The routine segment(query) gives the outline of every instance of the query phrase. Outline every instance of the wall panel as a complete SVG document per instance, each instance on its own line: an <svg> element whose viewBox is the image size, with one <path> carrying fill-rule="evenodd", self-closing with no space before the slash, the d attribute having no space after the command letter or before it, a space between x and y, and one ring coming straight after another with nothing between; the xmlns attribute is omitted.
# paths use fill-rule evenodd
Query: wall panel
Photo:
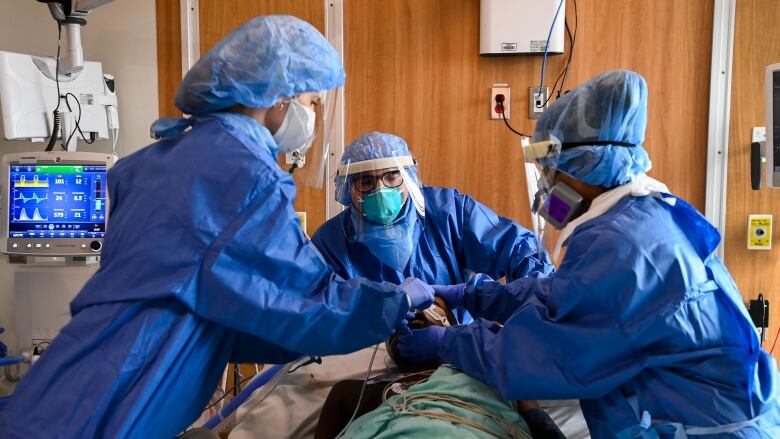
<svg viewBox="0 0 780 439"><path fill-rule="evenodd" d="M777 281L780 277L779 241L774 238L774 248L770 251L747 251L747 219L749 214L774 214L776 222L780 220L780 190L764 188L760 191L752 191L750 184L750 147L752 126L765 126L764 93L764 69L769 64L780 62L780 28L776 27L780 19L780 5L774 0L741 0L737 2L730 120L728 173L727 218L725 241L725 261L746 300L755 299L760 291L770 302L770 324L767 349L771 347L780 326L780 288ZM780 358L776 349L775 358Z"/></svg>
<svg viewBox="0 0 780 439"><path fill-rule="evenodd" d="M182 65L180 7L179 0L156 0L156 14L157 24L156 28L157 38L158 77L159 111L160 117L180 117L181 113L173 104L175 93L181 78Z"/></svg>
<svg viewBox="0 0 780 439"><path fill-rule="evenodd" d="M512 88L512 125L521 132L532 133L534 123L527 118L528 87L540 84L541 56L479 57L479 2L475 0L349 0L345 2L347 86L347 139L373 129L392 132L406 138L420 162L422 176L426 184L456 187L494 208L500 213L530 226L528 204L518 138L504 127L502 122L489 120L489 89L493 83L508 83ZM647 78L650 89L650 119L646 144L655 164L651 175L666 182L671 189L703 210L704 205L710 52L712 25L712 2L708 0L680 1L604 0L578 0L578 39L566 88L570 88L607 69L623 68L636 70ZM566 59L561 55L550 57L545 84L551 85ZM574 2L567 1L567 14L570 25L574 26Z"/></svg>

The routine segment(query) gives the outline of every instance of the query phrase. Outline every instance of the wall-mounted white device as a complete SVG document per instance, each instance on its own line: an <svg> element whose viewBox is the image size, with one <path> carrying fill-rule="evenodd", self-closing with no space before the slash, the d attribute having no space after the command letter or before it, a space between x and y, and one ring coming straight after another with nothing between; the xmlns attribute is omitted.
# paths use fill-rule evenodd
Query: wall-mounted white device
<svg viewBox="0 0 780 439"><path fill-rule="evenodd" d="M22 140L43 141L51 136L54 126L53 112L59 103L59 111L62 115L62 130L54 134L65 142L70 138L72 143L83 134L89 139L109 139L110 118L116 119L117 100L112 76L103 74L101 62L83 62L83 68L78 75L59 75L59 95L54 72L56 61L52 58L0 51L0 113L2 113L3 135L8 140ZM76 121L80 130L76 129Z"/></svg>
<svg viewBox="0 0 780 439"><path fill-rule="evenodd" d="M480 55L516 55L521 54L542 55L547 47L549 54L562 54L564 49L565 11L565 0L480 0Z"/></svg>

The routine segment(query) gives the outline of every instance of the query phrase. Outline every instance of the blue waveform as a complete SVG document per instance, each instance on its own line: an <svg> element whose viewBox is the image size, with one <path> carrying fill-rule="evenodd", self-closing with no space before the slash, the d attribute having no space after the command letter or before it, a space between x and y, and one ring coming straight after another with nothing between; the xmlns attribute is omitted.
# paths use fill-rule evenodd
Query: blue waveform
<svg viewBox="0 0 780 439"><path fill-rule="evenodd" d="M15 218L16 221L47 221L48 219L41 216L38 208L35 208L32 218L28 215L25 209L23 208L18 218Z"/></svg>
<svg viewBox="0 0 780 439"><path fill-rule="evenodd" d="M40 197L35 193L30 197L25 197L24 193L20 193L19 196L14 198L14 201L19 201L20 199L23 203L27 204L26 203L31 200L35 200L36 204L46 200L48 200L48 194L46 194L46 196L42 198Z"/></svg>

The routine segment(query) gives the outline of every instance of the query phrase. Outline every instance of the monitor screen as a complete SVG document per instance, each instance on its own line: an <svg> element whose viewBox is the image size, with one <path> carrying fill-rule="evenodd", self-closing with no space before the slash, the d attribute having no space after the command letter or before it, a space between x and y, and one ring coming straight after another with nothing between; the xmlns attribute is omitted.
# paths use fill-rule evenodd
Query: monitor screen
<svg viewBox="0 0 780 439"><path fill-rule="evenodd" d="M8 238L103 238L106 228L106 165L94 163L72 164L26 164L10 162L9 178Z"/></svg>
<svg viewBox="0 0 780 439"><path fill-rule="evenodd" d="M773 108L772 113L773 120L771 121L773 129L772 128L773 138L771 139L767 139L767 143L770 145L771 149L767 148L768 151L773 154L774 172L780 172L780 70L778 70L773 72L772 85L773 86L772 101Z"/></svg>

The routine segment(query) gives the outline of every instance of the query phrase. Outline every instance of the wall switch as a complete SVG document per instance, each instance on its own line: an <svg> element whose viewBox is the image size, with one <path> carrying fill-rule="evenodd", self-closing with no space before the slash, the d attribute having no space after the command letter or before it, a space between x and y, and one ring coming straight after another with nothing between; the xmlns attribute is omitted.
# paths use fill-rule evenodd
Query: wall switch
<svg viewBox="0 0 780 439"><path fill-rule="evenodd" d="M772 244L772 215L749 215L748 222L748 235L747 246L748 250L771 250Z"/></svg>
<svg viewBox="0 0 780 439"><path fill-rule="evenodd" d="M537 119L542 114L549 104L549 87L529 87L529 119Z"/></svg>
<svg viewBox="0 0 780 439"><path fill-rule="evenodd" d="M300 156L297 152L291 153L285 153L285 165L294 165L297 161L298 168L304 167L306 160L306 156Z"/></svg>
<svg viewBox="0 0 780 439"><path fill-rule="evenodd" d="M510 89L508 84L503 83L499 84L493 84L491 89L490 104L490 118L493 120L503 120L502 115L497 111L497 105L496 96L500 94L504 96L504 100L503 103L505 115L507 120L510 119L511 114L510 109Z"/></svg>
<svg viewBox="0 0 780 439"><path fill-rule="evenodd" d="M766 141L766 128L764 127L753 127L752 130L752 142L761 142Z"/></svg>

